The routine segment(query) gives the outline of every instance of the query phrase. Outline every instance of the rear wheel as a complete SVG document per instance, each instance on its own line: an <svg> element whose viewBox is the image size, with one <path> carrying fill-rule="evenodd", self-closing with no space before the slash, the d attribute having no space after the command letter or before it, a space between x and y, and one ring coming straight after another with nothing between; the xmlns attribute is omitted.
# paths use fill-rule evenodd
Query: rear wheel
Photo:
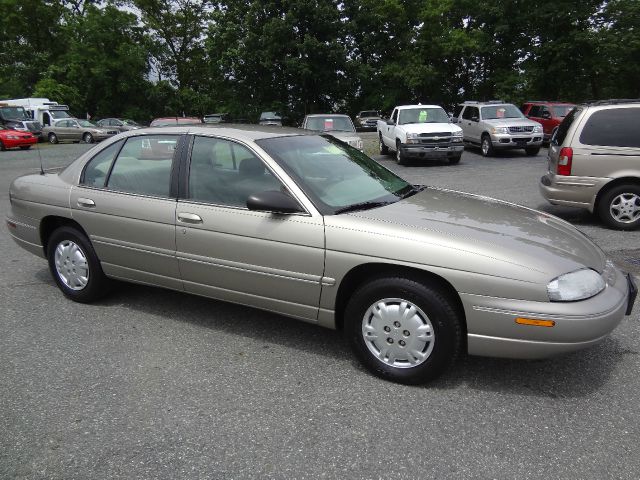
<svg viewBox="0 0 640 480"><path fill-rule="evenodd" d="M408 384L418 384L427 382L437 377L456 359L461 347L461 318L453 304L440 289L409 278L399 277L384 277L370 281L359 288L352 296L345 311L345 332L357 357L373 373L388 380Z"/></svg>
<svg viewBox="0 0 640 480"><path fill-rule="evenodd" d="M49 133L48 137L49 141L51 144L55 144L59 143L59 141L57 135L54 133Z"/></svg>
<svg viewBox="0 0 640 480"><path fill-rule="evenodd" d="M482 136L481 143L481 147L482 155L486 157L491 156L494 154L494 149L489 135L486 134Z"/></svg>
<svg viewBox="0 0 640 480"><path fill-rule="evenodd" d="M620 185L612 188L604 193L598 204L598 213L601 219L609 226L617 229L626 230L632 230L640 227L640 185Z"/></svg>
<svg viewBox="0 0 640 480"><path fill-rule="evenodd" d="M379 151L380 155L387 155L389 154L389 150L387 146L384 144L381 133L380 135L379 133Z"/></svg>
<svg viewBox="0 0 640 480"><path fill-rule="evenodd" d="M77 302L86 303L96 300L108 293L110 284L103 272L96 254L91 244L85 235L73 227L61 227L54 231L49 239L47 251L48 261L51 273L57 285L64 295Z"/></svg>
<svg viewBox="0 0 640 480"><path fill-rule="evenodd" d="M90 132L88 132L83 135L83 141L88 144L95 142L94 141L94 139Z"/></svg>
<svg viewBox="0 0 640 480"><path fill-rule="evenodd" d="M538 154L540 150L540 147L529 147L525 148L526 155L530 156L534 156Z"/></svg>
<svg viewBox="0 0 640 480"><path fill-rule="evenodd" d="M0 151L5 151L6 149L6 148L2 141L0 139Z"/></svg>

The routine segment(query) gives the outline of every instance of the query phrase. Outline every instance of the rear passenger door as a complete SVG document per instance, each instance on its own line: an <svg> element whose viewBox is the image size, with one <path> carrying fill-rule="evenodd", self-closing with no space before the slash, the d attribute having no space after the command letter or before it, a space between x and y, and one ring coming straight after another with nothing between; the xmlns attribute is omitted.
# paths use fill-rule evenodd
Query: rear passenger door
<svg viewBox="0 0 640 480"><path fill-rule="evenodd" d="M73 216L85 230L89 236L106 274L123 279L180 289L182 288L175 252L175 222L176 194L171 188L172 178L178 174L174 169L174 158L180 137L176 135L146 135L131 137L111 144L96 154L86 165L78 186L72 189L70 201Z"/></svg>
<svg viewBox="0 0 640 480"><path fill-rule="evenodd" d="M321 282L324 269L324 222L319 214L304 213L287 215L247 210L246 201L251 194L275 190L291 193L256 153L245 145L223 138L197 136L193 139L189 163L182 179L180 197L176 212L176 233L177 253L185 290L193 293L249 305L313 321L317 319Z"/></svg>

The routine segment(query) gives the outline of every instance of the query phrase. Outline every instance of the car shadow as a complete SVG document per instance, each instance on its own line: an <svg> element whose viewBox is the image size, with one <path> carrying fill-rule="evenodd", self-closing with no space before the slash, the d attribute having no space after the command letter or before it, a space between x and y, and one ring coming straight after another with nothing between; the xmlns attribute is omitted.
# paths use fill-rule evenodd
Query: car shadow
<svg viewBox="0 0 640 480"><path fill-rule="evenodd" d="M371 375L355 358L341 332L331 330L276 314L242 306L177 292L139 285L119 283L110 296L94 304L105 307L118 306L129 308L142 313L159 316L170 322L183 322L231 335L253 339L264 343L266 348L270 345L278 345L307 352L337 360L345 368L349 368L359 375ZM428 384L416 387L398 387L449 390L463 388L519 395L552 398L572 398L586 396L603 388L618 364L627 355L635 355L639 352L626 349L614 338L609 337L601 344L586 350L545 360L513 360L463 355L443 376ZM48 275L48 271L44 270L37 277Z"/></svg>

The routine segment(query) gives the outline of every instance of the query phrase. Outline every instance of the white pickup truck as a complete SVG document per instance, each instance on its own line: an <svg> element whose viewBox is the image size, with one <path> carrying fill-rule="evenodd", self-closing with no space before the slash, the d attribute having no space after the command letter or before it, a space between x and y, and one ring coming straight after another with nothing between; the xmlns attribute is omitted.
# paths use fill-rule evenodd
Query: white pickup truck
<svg viewBox="0 0 640 480"><path fill-rule="evenodd" d="M397 106L393 111L390 119L377 121L380 154L386 155L394 151L398 164L405 164L408 159L447 159L451 165L459 162L464 149L462 129L451 123L450 119L442 107L435 105L408 105L404 106Z"/></svg>

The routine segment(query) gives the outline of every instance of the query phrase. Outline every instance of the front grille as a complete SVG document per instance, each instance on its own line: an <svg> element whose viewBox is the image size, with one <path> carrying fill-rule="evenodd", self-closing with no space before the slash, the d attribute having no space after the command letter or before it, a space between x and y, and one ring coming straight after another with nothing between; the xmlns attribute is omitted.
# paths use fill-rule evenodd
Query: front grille
<svg viewBox="0 0 640 480"><path fill-rule="evenodd" d="M419 134L420 143L425 144L436 144L451 143L451 132L435 132L433 133L425 133Z"/></svg>
<svg viewBox="0 0 640 480"><path fill-rule="evenodd" d="M532 126L510 126L509 129L510 133L517 133L532 132L534 127Z"/></svg>

